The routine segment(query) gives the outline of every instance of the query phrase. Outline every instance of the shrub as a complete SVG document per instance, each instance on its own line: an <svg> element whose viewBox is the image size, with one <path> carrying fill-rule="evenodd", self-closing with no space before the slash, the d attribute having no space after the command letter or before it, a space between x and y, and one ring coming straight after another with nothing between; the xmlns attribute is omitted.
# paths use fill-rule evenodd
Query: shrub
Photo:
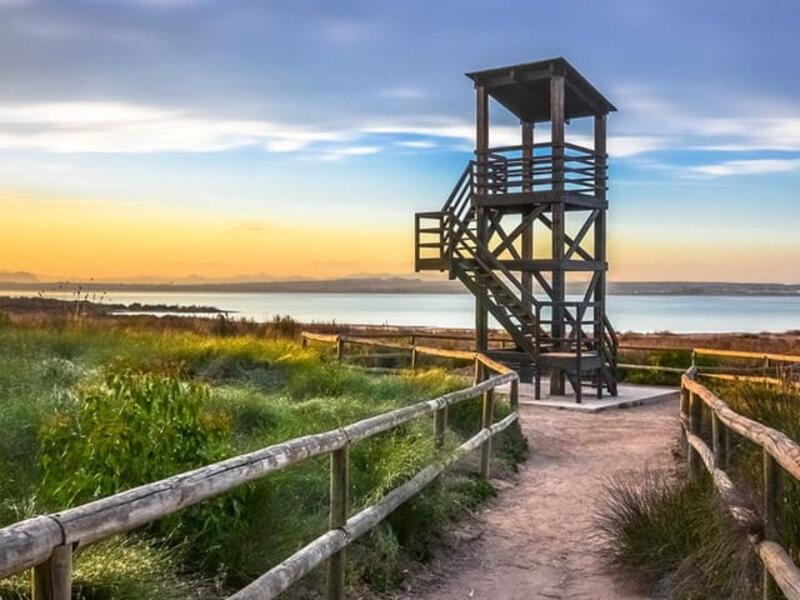
<svg viewBox="0 0 800 600"><path fill-rule="evenodd" d="M78 391L73 408L57 412L44 422L39 434L39 460L43 475L42 488L53 505L58 508L115 493L121 490L150 482L218 460L231 451L225 440L231 429L230 415L220 411L209 413L205 408L211 392L206 386L182 381L174 377L124 371L109 373L101 383L89 385Z"/></svg>
<svg viewBox="0 0 800 600"><path fill-rule="evenodd" d="M73 579L73 597L82 600L138 600L144 598L156 598L166 600L176 600L194 597L208 599L221 597L212 582L195 577L188 577L180 571L178 551L155 546L136 537L130 536L113 538L93 545L77 553L74 564ZM22 574L0 581L0 598L7 600L26 600L30 598L30 577Z"/></svg>
<svg viewBox="0 0 800 600"><path fill-rule="evenodd" d="M283 338L269 339L235 333L229 320L224 326L226 337L212 337L132 320L105 322L85 320L47 328L14 325L0 328L0 466L0 518L5 523L104 496L237 454L303 435L333 428L468 385L467 379L442 369L376 378L325 360L320 352ZM77 564L82 576L75 589L81 598L214 597L254 578L326 530L329 481L327 456L273 474L143 528L114 542L103 542L81 551ZM378 590L398 583L406 558L427 556L438 525L491 494L489 483L455 469L385 523L381 533L365 537L353 551L351 585L363 589L364 581ZM422 419L353 446L351 452L352 495L354 512L413 475L432 458L432 419ZM452 410L448 447L477 432L480 420L479 398ZM506 439L523 440L516 427L502 435L497 454L511 461L520 454L503 450ZM299 588L316 598L316 574ZM8 586L0 588L0 597L13 597ZM508 409L498 402L498 417Z"/></svg>
<svg viewBox="0 0 800 600"><path fill-rule="evenodd" d="M635 573L651 594L671 598L717 598L746 599L755 597L754 583L757 579L757 562L745 534L738 529L716 497L709 478L705 476L690 480L680 479L664 472L646 470L618 473L607 481L598 514L598 522L605 541L608 558L616 566Z"/></svg>

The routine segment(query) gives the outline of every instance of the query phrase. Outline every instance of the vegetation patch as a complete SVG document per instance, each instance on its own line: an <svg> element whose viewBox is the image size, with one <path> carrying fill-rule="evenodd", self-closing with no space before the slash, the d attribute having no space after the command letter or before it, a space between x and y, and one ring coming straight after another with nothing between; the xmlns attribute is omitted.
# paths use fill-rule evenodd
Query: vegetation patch
<svg viewBox="0 0 800 600"><path fill-rule="evenodd" d="M324 431L469 385L470 379L439 368L397 376L370 376L330 361L327 350L303 349L295 341L272 334L267 338L226 327L214 334L90 321L24 325L6 321L0 325L0 471L0 525L95 499L229 457L303 435ZM129 534L82 549L76 559L76 592L80 598L221 597L252 580L327 529L328 461L323 457L271 475ZM490 496L492 488L465 464L442 477L440 482L394 514L379 530L359 541L351 553L349 585L353 588L389 589L402 579L404 560L426 557L441 525ZM352 511L359 510L414 475L434 457L432 419L421 419L351 447ZM450 410L449 449L480 430L480 402L476 398ZM516 425L498 438L497 468L512 468L525 455L525 441ZM0 581L0 597L27 597L25 576ZM315 597L323 574L316 573L292 594ZM509 413L506 403L497 402L497 419Z"/></svg>
<svg viewBox="0 0 800 600"><path fill-rule="evenodd" d="M759 564L744 533L740 531L716 498L710 478L703 476L691 481L666 472L645 470L619 473L607 482L598 515L599 526L605 538L609 560L637 580L651 596L671 598L716 598L747 599L757 597L756 584Z"/></svg>
<svg viewBox="0 0 800 600"><path fill-rule="evenodd" d="M608 482L598 518L607 543L609 558L616 565L634 574L650 593L671 598L752 598L758 595L760 565L744 533L739 530L717 498L707 473L691 480L680 470L675 473L645 471L621 473ZM704 384L738 413L784 433L796 441L800 441L800 394L796 388L735 381L703 380ZM730 441L728 464L722 466L741 491L750 497L754 508L762 507L762 452L761 447L729 431ZM796 562L800 561L800 486L792 477L786 475L780 500L778 529L781 543ZM705 409L700 435L710 446L711 430L709 411Z"/></svg>

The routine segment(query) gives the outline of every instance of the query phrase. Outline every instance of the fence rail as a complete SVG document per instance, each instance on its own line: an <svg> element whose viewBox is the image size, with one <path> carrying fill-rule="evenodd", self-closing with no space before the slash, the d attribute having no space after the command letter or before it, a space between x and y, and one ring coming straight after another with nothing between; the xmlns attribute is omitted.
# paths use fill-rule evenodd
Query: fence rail
<svg viewBox="0 0 800 600"><path fill-rule="evenodd" d="M518 419L518 374L503 365L479 353L413 346L414 353L473 361L475 368L475 384L469 387L356 422L338 429L297 438L209 465L54 514L38 516L0 529L0 579L33 567L32 596L35 600L67 600L71 597L72 557L77 549L152 522L242 485L317 456L330 455L331 485L329 530L287 559L232 596L238 600L273 598L324 561L328 560L328 598L343 598L346 547L378 524L394 510L423 489L456 460L472 450L481 449L481 474L489 477L492 439ZM427 415L433 415L435 444L439 450L444 446L448 407L481 396L483 408L480 431L453 452L442 456L373 505L349 517L349 469L348 450L351 445ZM499 422L493 423L494 389L506 383L510 384L511 413ZM375 340L356 337L303 333L303 341L334 342L339 348L346 342L368 346L388 346Z"/></svg>
<svg viewBox="0 0 800 600"><path fill-rule="evenodd" d="M685 352L691 356L691 363L684 366L651 365L631 362L618 363L617 368L627 371L646 371L681 375L690 367L696 365L699 357L757 361L759 365L750 367L716 367L704 365L698 376L710 379L745 381L775 385L789 384L800 387L800 355L795 355L685 347L681 348L619 344L617 350L625 352L647 352L652 353ZM359 332L355 335L347 334L321 334L306 332L302 334L304 341L317 341L334 344L341 340L342 344L369 345L387 350L398 350L396 354L357 355L358 359L373 358L403 358L404 353L410 353L411 362L410 367L414 369L416 362L413 347L429 351L442 349L417 345L417 340L463 341L475 341L474 335L468 333L456 334L411 330L386 332ZM490 337L489 341L498 344L500 349L504 349L506 345L515 343L510 337L502 334ZM474 359L475 353L464 351L464 354L450 356L454 358ZM397 369L360 367L373 372L391 372ZM405 344L376 341L381 340L409 340ZM448 353L456 353L462 351L444 350ZM771 372L777 376L770 377Z"/></svg>
<svg viewBox="0 0 800 600"><path fill-rule="evenodd" d="M800 571L787 552L779 543L779 535L783 477L785 473L800 481L800 445L781 432L737 413L695 378L701 373L693 366L682 376L681 387L680 417L686 445L689 468L692 474L699 474L702 464L710 474L720 497L733 517L748 534L753 547L763 564L763 586L765 599L773 598L776 586L790 599L800 599ZM729 467L731 446L729 435L731 431L762 448L763 460L762 487L763 509L760 517L748 504L725 471ZM703 419L710 418L712 445L711 449L702 438Z"/></svg>

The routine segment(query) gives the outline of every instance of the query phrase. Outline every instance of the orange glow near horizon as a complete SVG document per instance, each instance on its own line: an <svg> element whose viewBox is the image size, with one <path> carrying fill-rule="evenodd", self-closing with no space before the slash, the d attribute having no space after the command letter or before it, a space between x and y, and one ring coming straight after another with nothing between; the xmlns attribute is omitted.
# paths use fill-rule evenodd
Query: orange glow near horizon
<svg viewBox="0 0 800 600"><path fill-rule="evenodd" d="M413 246L410 232L402 227L363 229L334 226L327 227L188 214L115 203L89 202L66 199L32 199L16 195L0 194L4 234L0 240L0 271L28 271L44 278L125 280L134 278L179 279L197 275L208 279L253 278L260 276L285 277L333 277L363 273L407 273L413 270Z"/></svg>
<svg viewBox="0 0 800 600"><path fill-rule="evenodd" d="M413 222L383 224L303 224L188 213L182 210L127 203L36 197L20 193L0 191L4 235L0 239L0 271L27 271L45 279L180 281L195 276L211 280L256 280L267 277L288 278L298 277L321 278L376 274L409 275L413 270ZM677 243L665 233L664 237L642 236L623 230L612 235L609 246L610 281L720 281L793 282L798 256L797 245L787 241L768 244L740 244L735 240L684 239ZM543 240L537 239L537 254Z"/></svg>

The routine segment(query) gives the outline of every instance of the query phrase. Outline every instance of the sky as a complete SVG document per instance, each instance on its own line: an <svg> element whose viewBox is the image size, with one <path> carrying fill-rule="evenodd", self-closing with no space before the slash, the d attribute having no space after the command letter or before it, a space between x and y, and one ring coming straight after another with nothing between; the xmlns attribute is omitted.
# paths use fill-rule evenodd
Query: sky
<svg viewBox="0 0 800 600"><path fill-rule="evenodd" d="M563 55L619 108L610 117L609 259L611 280L684 280L800 282L800 2L780 1L631 0L536 2L417 1L65 0L0 0L0 272L27 271L44 278L177 281L197 276L213 280L408 274L413 270L413 212L439 209L469 158L474 141L474 91L464 72ZM491 144L518 143L518 124L493 104ZM576 120L566 135L585 133Z"/></svg>

